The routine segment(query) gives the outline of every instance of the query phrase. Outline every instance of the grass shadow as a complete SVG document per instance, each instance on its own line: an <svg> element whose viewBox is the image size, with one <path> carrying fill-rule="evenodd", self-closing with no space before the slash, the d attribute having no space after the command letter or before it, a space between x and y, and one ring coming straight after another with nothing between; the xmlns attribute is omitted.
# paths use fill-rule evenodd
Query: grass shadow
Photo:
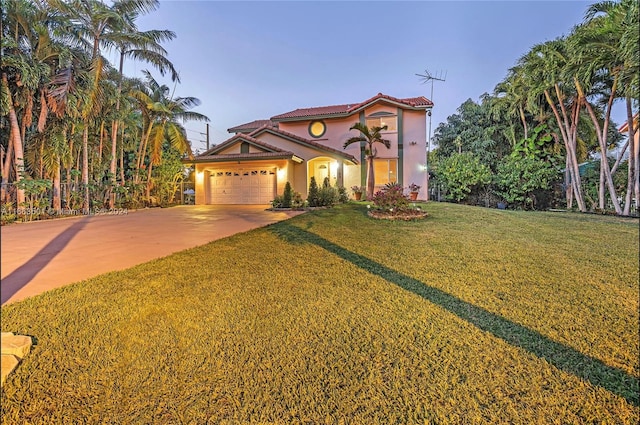
<svg viewBox="0 0 640 425"><path fill-rule="evenodd" d="M401 273L361 255L350 251L315 234L283 222L268 228L285 241L296 244L309 243L320 247L355 265L427 300L442 307L471 324L514 346L519 347L562 370L622 397L635 406L639 405L640 380L618 368L607 365L601 361L555 341L537 332L454 296Z"/></svg>

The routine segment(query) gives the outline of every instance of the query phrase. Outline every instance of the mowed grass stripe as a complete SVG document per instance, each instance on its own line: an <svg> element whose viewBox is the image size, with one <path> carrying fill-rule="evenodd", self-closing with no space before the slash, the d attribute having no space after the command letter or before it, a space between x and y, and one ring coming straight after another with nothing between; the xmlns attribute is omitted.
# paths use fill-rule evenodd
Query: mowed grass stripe
<svg viewBox="0 0 640 425"><path fill-rule="evenodd" d="M542 318L525 307L547 291L527 292L514 268L529 262L515 252L497 275L514 281L490 282L486 277L475 283L473 276L487 272L462 237L449 240L468 260L459 262L448 247L447 225L461 233L479 209L430 203L431 219L417 223L383 223L370 221L354 206L306 214L290 221L226 239L124 271L113 273L2 308L2 329L35 335L38 344L3 388L2 423L340 423L586 423L636 423L639 408L624 397L554 365L538 355L483 330L448 307L398 286L399 277L465 303L473 311L480 308L577 351L581 359L592 357L637 378L637 300L635 322L621 323L618 335L591 321L610 305L608 299L580 299L595 310L574 308L564 295L549 296L541 302L550 311L576 309L582 318L577 326L561 313ZM637 289L627 283L637 271L631 267L607 283L619 292L617 318L634 317L621 298L637 298ZM539 216L519 213L495 217L492 227L514 226ZM614 358L599 343L611 339L625 341ZM565 291L588 298L593 292L573 288L578 279L567 277ZM601 220L594 224L610 231L633 228L627 224ZM504 231L495 246L508 246L510 232ZM497 285L471 293L466 286ZM603 274L587 279L586 287L595 285ZM588 331L597 331L597 337L582 341ZM543 284L563 288L562 279ZM486 240L492 238L481 230L473 233ZM485 255L499 257L488 244ZM345 260L346 251L362 261ZM634 262L632 252L619 254ZM627 241L638 237L630 230ZM551 338L551 329L563 338ZM415 239L431 238L426 245Z"/></svg>
<svg viewBox="0 0 640 425"><path fill-rule="evenodd" d="M374 262L363 256L355 254L316 235L296 227L283 224L277 228L285 234L289 233L287 239L301 239L319 246L364 269L380 276L406 290L413 292L445 309L481 329L489 332L495 336L526 350L562 369L622 396L637 406L638 402L638 379L616 368L608 367L601 361L582 354L578 351L554 341L538 333L460 299Z"/></svg>

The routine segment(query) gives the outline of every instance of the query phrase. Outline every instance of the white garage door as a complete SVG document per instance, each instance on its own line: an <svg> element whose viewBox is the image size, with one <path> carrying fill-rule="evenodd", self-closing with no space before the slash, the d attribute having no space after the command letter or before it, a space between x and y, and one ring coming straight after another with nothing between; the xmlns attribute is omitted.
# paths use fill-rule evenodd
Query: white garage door
<svg viewBox="0 0 640 425"><path fill-rule="evenodd" d="M243 169L232 169L216 170L211 173L210 178L210 200L211 204L268 204L275 198L276 180L275 168L245 168Z"/></svg>

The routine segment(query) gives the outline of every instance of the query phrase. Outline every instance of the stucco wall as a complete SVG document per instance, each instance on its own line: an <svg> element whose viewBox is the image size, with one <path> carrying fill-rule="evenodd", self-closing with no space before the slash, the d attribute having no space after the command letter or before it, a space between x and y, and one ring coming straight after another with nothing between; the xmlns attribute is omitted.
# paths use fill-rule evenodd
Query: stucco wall
<svg viewBox="0 0 640 425"><path fill-rule="evenodd" d="M283 122L279 123L279 128L284 131L289 132L332 148L352 155L358 159L360 155L358 146L351 146L347 149L343 148L344 142L350 137L357 134L355 131L349 131L349 129L354 123L358 121L358 115L345 118L331 119L322 119L327 127L325 134L319 138L314 138L309 134L308 129L310 121L294 122Z"/></svg>
<svg viewBox="0 0 640 425"><path fill-rule="evenodd" d="M405 187L412 183L422 186L419 196L420 199L426 199L427 193L423 190L425 189L427 174L424 168L426 157L426 126L427 118L425 113L421 111L409 111L405 110L403 116L403 126L404 134L403 141L404 153L403 157L404 169L404 175L403 184ZM416 143L414 146L412 142Z"/></svg>
<svg viewBox="0 0 640 425"><path fill-rule="evenodd" d="M415 183L423 187L426 185L426 174L424 168L426 153L426 111L402 110L402 123L399 118L399 108L393 105L383 104L377 104L365 109L364 113L365 117L381 112L388 112L398 117L398 131L383 132L383 137L391 142L390 150L381 145L376 145L379 158L399 158L398 143L398 134L402 131L403 153L403 185L407 186L411 183ZM308 131L310 120L294 122L282 122L278 124L280 129L317 142L352 155L360 162L361 158L360 146L354 143L345 149L343 147L345 141L359 134L356 130L348 130L354 123L358 122L360 115L357 113L345 118L327 118L323 120L327 127L325 134L320 138L312 138ZM344 164L344 186L349 189L355 185L361 185L361 174L360 167L367 167L365 162L358 166ZM305 160L312 159L301 155Z"/></svg>

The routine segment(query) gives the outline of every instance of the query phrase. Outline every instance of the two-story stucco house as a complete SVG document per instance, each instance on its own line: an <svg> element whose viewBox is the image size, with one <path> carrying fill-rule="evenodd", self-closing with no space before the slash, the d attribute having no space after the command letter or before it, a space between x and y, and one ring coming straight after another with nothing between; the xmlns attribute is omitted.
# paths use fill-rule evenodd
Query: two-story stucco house
<svg viewBox="0 0 640 425"><path fill-rule="evenodd" d="M424 187L427 176L425 170L427 114L434 104L424 96L401 99L379 93L374 97L359 103L298 109L272 117L268 120L258 120L227 129L235 135L194 158L196 204L269 204L277 194L282 194L287 182L305 198L312 176L320 185L328 176L332 186L365 186L366 166L363 145L354 144L343 149L344 142L351 137L360 135L358 131L348 129L358 121L370 127L388 125L382 136L392 142L390 149L377 145L378 156L374 161L376 186L380 187L389 182L397 182L404 186L414 183Z"/></svg>

